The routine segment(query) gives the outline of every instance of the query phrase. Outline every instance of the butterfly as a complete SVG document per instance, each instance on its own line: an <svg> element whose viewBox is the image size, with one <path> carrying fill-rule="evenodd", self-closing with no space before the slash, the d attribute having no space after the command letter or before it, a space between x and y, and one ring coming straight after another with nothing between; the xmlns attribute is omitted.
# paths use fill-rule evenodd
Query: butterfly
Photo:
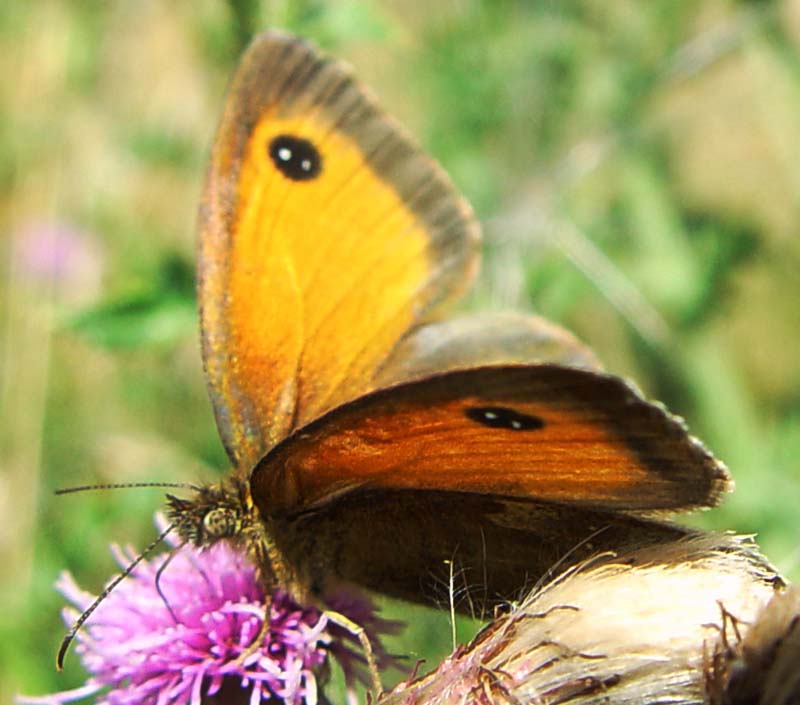
<svg viewBox="0 0 800 705"><path fill-rule="evenodd" d="M198 488L190 499L169 498L168 517L182 540L202 547L224 539L242 547L254 559L266 589L282 588L300 603L311 603L342 582L422 603L434 597L437 578L453 561L471 585L467 609L483 609L512 598L562 560L577 561L589 551L625 549L675 539L687 531L651 516L716 505L731 485L727 470L662 406L649 402L624 380L602 372L592 353L566 331L536 316L511 313L446 317L446 311L468 287L478 268L480 237L476 216L440 167L427 157L348 69L303 40L276 30L257 36L245 54L230 87L211 157L199 218L198 291L204 367L218 428L233 470L219 483Z"/></svg>

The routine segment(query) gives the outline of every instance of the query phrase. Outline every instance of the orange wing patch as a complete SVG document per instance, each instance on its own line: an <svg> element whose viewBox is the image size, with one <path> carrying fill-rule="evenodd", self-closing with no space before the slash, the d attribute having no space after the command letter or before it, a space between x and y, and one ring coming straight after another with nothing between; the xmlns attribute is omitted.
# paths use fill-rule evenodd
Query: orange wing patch
<svg viewBox="0 0 800 705"><path fill-rule="evenodd" d="M333 411L275 448L257 467L251 479L255 498L264 514L298 511L323 504L353 488L443 490L531 499L613 510L682 510L715 504L729 485L728 471L687 433L682 423L658 406L645 401L620 379L586 370L547 365L475 368L382 390Z"/></svg>
<svg viewBox="0 0 800 705"><path fill-rule="evenodd" d="M375 372L405 334L462 291L475 271L478 230L468 205L456 193L444 172L420 152L341 65L322 57L305 42L272 32L256 41L246 56L234 82L216 142L201 217L200 291L204 352L214 405L223 440L238 467L249 467L280 439L328 410L373 388Z"/></svg>

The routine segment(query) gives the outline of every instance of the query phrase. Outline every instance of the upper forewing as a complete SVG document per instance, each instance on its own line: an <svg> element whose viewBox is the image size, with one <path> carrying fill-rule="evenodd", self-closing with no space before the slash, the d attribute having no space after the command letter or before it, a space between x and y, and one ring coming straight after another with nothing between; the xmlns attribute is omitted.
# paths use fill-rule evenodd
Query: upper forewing
<svg viewBox="0 0 800 705"><path fill-rule="evenodd" d="M247 468L288 433L330 409L371 389L376 371L404 335L464 289L477 265L478 228L467 203L458 195L444 172L422 153L340 62L331 61L301 39L270 31L257 38L247 52L231 86L214 147L200 217L199 288L204 359L219 429L234 463Z"/></svg>

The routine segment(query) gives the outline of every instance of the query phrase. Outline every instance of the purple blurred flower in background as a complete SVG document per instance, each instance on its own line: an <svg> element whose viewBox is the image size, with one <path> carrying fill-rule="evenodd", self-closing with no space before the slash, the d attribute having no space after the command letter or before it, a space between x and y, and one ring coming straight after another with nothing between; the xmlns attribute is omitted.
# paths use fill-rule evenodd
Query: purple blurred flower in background
<svg viewBox="0 0 800 705"><path fill-rule="evenodd" d="M265 641L241 662L240 658L260 632L263 616L264 593L252 564L224 541L202 551L185 546L178 551L158 581L169 607L156 590L155 576L166 555L143 561L102 603L77 635L76 649L90 675L84 687L47 696L19 698L20 703L56 705L95 695L102 705L195 705L223 694L225 702L247 702L252 705L275 698L294 705L317 703L317 671L331 654L343 668L349 687L357 680L367 682L362 658L351 636L328 624L326 616L314 607L300 607L283 592L274 593L270 609L270 627ZM397 630L397 623L378 619L373 604L363 596L342 593L331 598L329 606L365 627L383 666L393 664L380 645L379 634ZM80 589L66 572L58 581L58 589L74 607L64 609L64 620L69 625L95 598ZM112 547L116 560L124 568L135 558L135 550Z"/></svg>
<svg viewBox="0 0 800 705"><path fill-rule="evenodd" d="M30 221L22 224L12 232L12 254L15 270L19 273L19 284L44 288L61 303L72 305L85 305L95 299L99 290L103 267L103 260L96 238L90 233L68 222Z"/></svg>
<svg viewBox="0 0 800 705"><path fill-rule="evenodd" d="M29 274L43 279L50 278L59 280L68 278L77 271L94 264L97 256L92 242L87 233L77 227L67 223L34 221L24 224L17 233L20 249L21 264Z"/></svg>
<svg viewBox="0 0 800 705"><path fill-rule="evenodd" d="M26 270L32 275L44 278L62 278L81 264L86 255L86 243L82 233L69 225L58 223L27 223L20 232L21 252L21 260Z"/></svg>

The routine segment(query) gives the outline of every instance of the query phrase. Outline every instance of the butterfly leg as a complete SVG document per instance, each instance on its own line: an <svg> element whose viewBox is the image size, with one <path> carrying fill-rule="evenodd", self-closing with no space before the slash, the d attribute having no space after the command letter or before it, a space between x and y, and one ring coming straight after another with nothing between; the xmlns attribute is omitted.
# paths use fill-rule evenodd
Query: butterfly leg
<svg viewBox="0 0 800 705"><path fill-rule="evenodd" d="M365 629L344 615L338 612L330 610L325 610L324 614L330 623L345 630L358 639L369 670L376 698L380 698L383 693L383 689L373 648Z"/></svg>
<svg viewBox="0 0 800 705"><path fill-rule="evenodd" d="M235 660L234 662L237 667L244 666L249 658L261 648L268 634L270 627L270 601L266 601L264 607L264 615L257 635Z"/></svg>

